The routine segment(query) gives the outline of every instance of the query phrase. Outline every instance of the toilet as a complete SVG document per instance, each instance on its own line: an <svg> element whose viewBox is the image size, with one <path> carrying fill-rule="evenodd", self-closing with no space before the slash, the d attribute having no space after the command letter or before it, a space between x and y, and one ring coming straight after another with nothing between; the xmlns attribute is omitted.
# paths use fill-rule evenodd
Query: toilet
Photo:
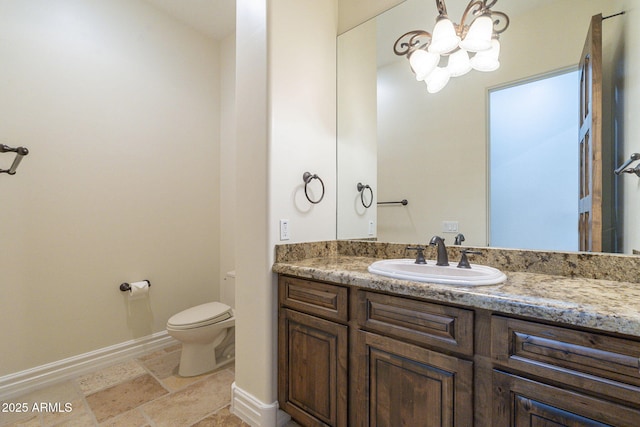
<svg viewBox="0 0 640 427"><path fill-rule="evenodd" d="M182 349L178 375L185 377L196 376L213 370L234 360L235 352L235 313L232 307L221 302L216 301L202 304L189 308L174 315L168 320L166 327L168 334L182 343ZM235 273L230 271L225 278L225 287L234 286ZM226 294L231 293L227 289Z"/></svg>

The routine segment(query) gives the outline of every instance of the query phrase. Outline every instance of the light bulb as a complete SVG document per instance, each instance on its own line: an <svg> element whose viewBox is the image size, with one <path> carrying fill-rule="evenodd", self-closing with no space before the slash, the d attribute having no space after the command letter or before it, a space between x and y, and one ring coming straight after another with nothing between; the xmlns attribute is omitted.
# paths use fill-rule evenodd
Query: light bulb
<svg viewBox="0 0 640 427"><path fill-rule="evenodd" d="M418 81L424 80L427 75L432 72L437 65L440 59L440 55L428 52L422 49L418 49L410 54L409 59L410 64L412 69L415 74Z"/></svg>
<svg viewBox="0 0 640 427"><path fill-rule="evenodd" d="M460 44L463 49L473 52L478 52L486 50L491 47L491 43L493 31L493 22L490 15L485 14L475 19L472 23L467 34Z"/></svg>
<svg viewBox="0 0 640 427"><path fill-rule="evenodd" d="M456 48L460 42L460 38L456 33L453 23L447 18L443 17L439 17L434 28L431 42L428 48L429 52L440 54L449 52Z"/></svg>

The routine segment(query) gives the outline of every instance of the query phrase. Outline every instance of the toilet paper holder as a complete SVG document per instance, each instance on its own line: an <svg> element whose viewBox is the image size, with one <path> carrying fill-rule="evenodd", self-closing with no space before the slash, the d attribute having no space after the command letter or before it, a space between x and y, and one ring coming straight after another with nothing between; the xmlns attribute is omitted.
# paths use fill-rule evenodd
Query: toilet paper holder
<svg viewBox="0 0 640 427"><path fill-rule="evenodd" d="M130 293L131 289L131 285L130 284L125 282L126 283L122 283L119 287L120 291L124 292L129 291ZM147 282L149 287L151 287L151 284L149 280L143 280Z"/></svg>

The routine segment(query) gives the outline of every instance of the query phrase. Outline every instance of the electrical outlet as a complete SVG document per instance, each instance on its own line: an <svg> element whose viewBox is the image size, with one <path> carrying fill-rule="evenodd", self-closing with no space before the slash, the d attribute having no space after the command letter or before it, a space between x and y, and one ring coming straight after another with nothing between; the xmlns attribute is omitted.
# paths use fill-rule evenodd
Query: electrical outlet
<svg viewBox="0 0 640 427"><path fill-rule="evenodd" d="M459 225L458 221L443 221L442 224L442 232L447 233L457 233L459 229Z"/></svg>
<svg viewBox="0 0 640 427"><path fill-rule="evenodd" d="M368 234L369 236L373 236L375 232L375 228L374 221L372 220L370 220L368 224Z"/></svg>
<svg viewBox="0 0 640 427"><path fill-rule="evenodd" d="M280 219L280 239L281 241L288 240L290 239L289 220L287 219Z"/></svg>

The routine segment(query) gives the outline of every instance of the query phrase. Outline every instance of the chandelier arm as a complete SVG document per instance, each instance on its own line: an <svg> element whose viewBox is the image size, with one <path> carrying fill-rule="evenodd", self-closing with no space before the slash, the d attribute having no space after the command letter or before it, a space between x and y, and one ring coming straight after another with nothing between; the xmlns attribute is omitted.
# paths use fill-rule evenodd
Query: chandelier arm
<svg viewBox="0 0 640 427"><path fill-rule="evenodd" d="M399 37L394 44L394 53L399 56L407 55L417 49L427 46L431 39L431 33L421 30L414 30L406 33Z"/></svg>
<svg viewBox="0 0 640 427"><path fill-rule="evenodd" d="M435 0L437 9L439 14L439 16L443 16L445 17L448 15L446 5L444 0Z"/></svg>
<svg viewBox="0 0 640 427"><path fill-rule="evenodd" d="M497 11L492 11L491 13L493 21L493 28L495 34L499 34L505 31L509 26L510 22L509 18L505 13ZM503 18L503 21L500 19Z"/></svg>
<svg viewBox="0 0 640 427"><path fill-rule="evenodd" d="M490 10L499 0L469 0L459 24L451 22L444 22L449 27L445 31L451 32L450 24L459 38L455 47L450 45L454 43L446 43L447 48L453 48L453 50L438 55L437 50L429 55L427 48L432 44L433 34L423 30L413 30L402 35L394 42L394 53L399 56L406 56L417 79L423 81L430 71L435 72L438 68L433 69L434 61L444 56L450 55L464 49L459 45L460 39L465 39L477 18L482 18L476 26L480 29L474 31L474 40L470 42L469 46L475 48L475 46L483 47L481 41L488 36L488 22L483 18L490 17L493 32L492 37L495 39L508 28L510 21L508 16L504 13ZM444 20L450 21L447 15L445 0L435 0L439 15L436 19L436 27ZM429 92L434 93L442 89L448 80L449 76L447 73L446 80L436 77L426 86ZM482 71L492 71L497 68L493 63L482 67ZM420 52L421 56L412 54L420 50L426 51ZM450 34L448 41L453 41L454 36ZM456 71L456 76L463 74ZM465 23L468 18L471 22ZM417 72L414 66L418 68ZM492 45L496 44L492 41Z"/></svg>
<svg viewBox="0 0 640 427"><path fill-rule="evenodd" d="M487 0L484 0L485 6L488 9L492 7L496 4L498 0L494 0L487 2Z"/></svg>
<svg viewBox="0 0 640 427"><path fill-rule="evenodd" d="M471 0L463 12L459 26L459 33L463 32L465 26L465 22L469 14L476 15L480 14L487 9L483 0Z"/></svg>

